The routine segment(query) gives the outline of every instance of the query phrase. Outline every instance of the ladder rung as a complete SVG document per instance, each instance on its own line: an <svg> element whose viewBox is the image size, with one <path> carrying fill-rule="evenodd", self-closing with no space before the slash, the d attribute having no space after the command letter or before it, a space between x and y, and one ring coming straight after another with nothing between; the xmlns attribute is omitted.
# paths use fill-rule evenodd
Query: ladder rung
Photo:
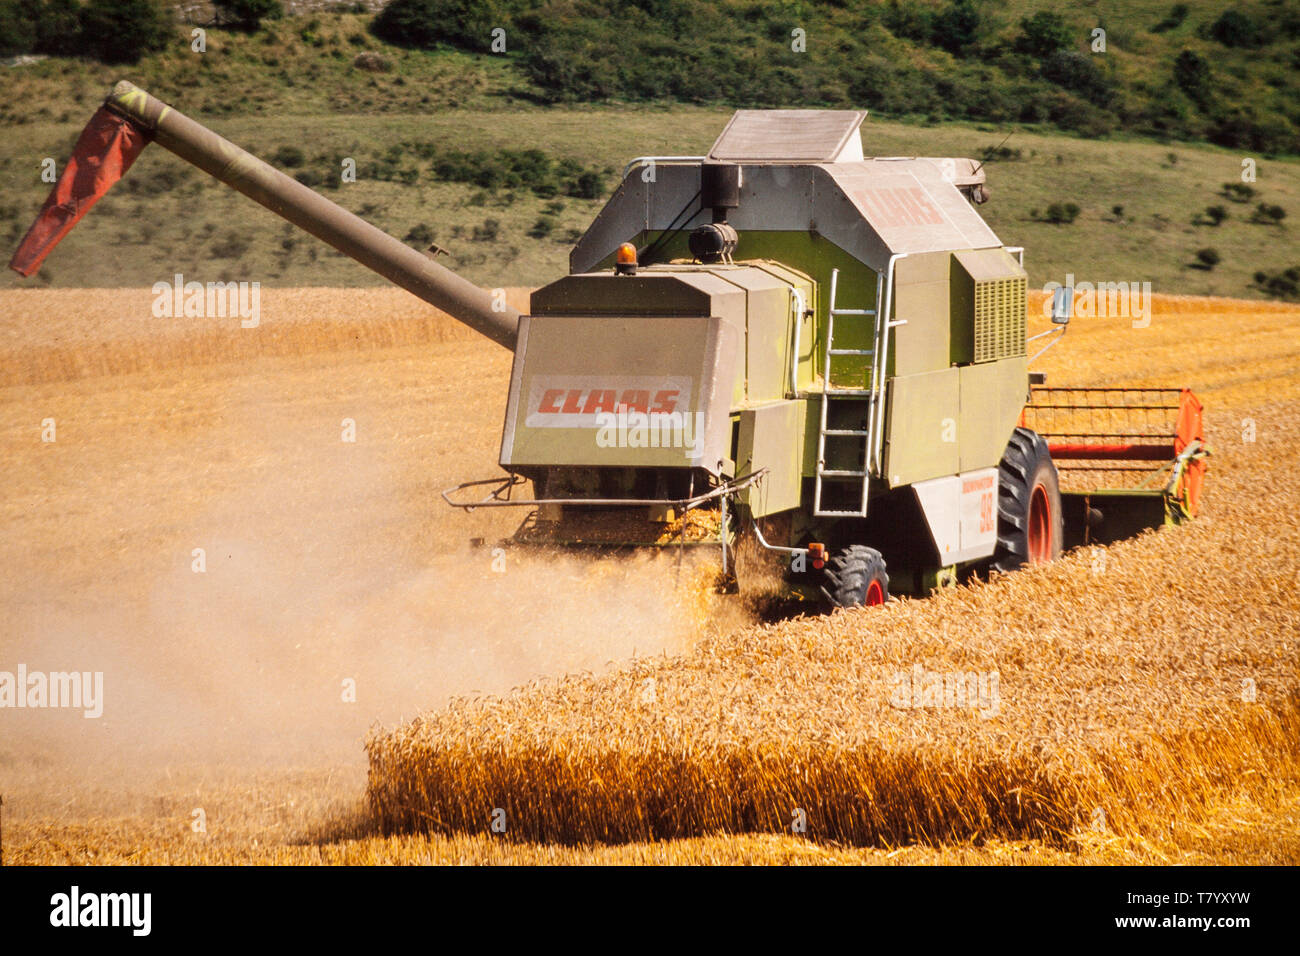
<svg viewBox="0 0 1300 956"><path fill-rule="evenodd" d="M855 309L831 309L831 314L836 316L853 315L862 316L875 315L875 310Z"/></svg>
<svg viewBox="0 0 1300 956"><path fill-rule="evenodd" d="M848 429L826 429L822 432L828 436L854 436L865 437L869 435L868 430Z"/></svg>
<svg viewBox="0 0 1300 956"><path fill-rule="evenodd" d="M874 350L848 349L835 349L833 348L828 351L831 356L842 355L869 356L874 354Z"/></svg>
<svg viewBox="0 0 1300 956"><path fill-rule="evenodd" d="M836 388L835 387L823 389L824 394L834 396L844 396L867 397L872 395L871 389L850 389Z"/></svg>
<svg viewBox="0 0 1300 956"><path fill-rule="evenodd" d="M865 509L856 511L828 510L824 509L818 512L818 516L842 516L865 517Z"/></svg>
<svg viewBox="0 0 1300 956"><path fill-rule="evenodd" d="M887 325L892 328L908 324L908 320L896 320L892 321L888 321Z"/></svg>
<svg viewBox="0 0 1300 956"><path fill-rule="evenodd" d="M843 478L848 478L855 477L859 478L868 476L866 470L845 470L839 469L831 470L827 470L819 468L817 475L820 477Z"/></svg>

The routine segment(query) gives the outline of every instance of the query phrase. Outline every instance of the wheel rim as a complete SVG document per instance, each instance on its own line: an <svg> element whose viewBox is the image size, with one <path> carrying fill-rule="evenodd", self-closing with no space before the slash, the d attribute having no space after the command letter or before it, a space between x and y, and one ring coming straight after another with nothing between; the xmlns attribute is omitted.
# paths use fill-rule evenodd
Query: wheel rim
<svg viewBox="0 0 1300 956"><path fill-rule="evenodd" d="M1051 560L1052 541L1051 528L1051 508L1044 485L1035 485L1031 498L1027 526L1027 544L1028 560L1030 564L1041 564Z"/></svg>
<svg viewBox="0 0 1300 956"><path fill-rule="evenodd" d="M865 601L865 605L872 606L883 604L885 600L883 588L880 582L876 580L872 580L868 587Z"/></svg>

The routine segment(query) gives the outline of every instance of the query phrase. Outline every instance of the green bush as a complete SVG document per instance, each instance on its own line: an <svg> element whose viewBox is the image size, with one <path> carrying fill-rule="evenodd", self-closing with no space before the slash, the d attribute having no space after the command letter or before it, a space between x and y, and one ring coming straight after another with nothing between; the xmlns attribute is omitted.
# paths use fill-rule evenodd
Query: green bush
<svg viewBox="0 0 1300 956"><path fill-rule="evenodd" d="M1281 223L1286 218L1286 211L1279 205L1260 203L1251 217L1252 222L1272 225Z"/></svg>
<svg viewBox="0 0 1300 956"><path fill-rule="evenodd" d="M263 19L275 19L283 16L284 11L280 0L213 0L213 4L223 16L222 20L245 30L254 31L259 29Z"/></svg>
<svg viewBox="0 0 1300 956"><path fill-rule="evenodd" d="M24 9L27 5L16 0L0 0L0 56L6 57L34 52L36 44L36 32L35 23L29 12Z"/></svg>
<svg viewBox="0 0 1300 956"><path fill-rule="evenodd" d="M974 45L981 20L979 12L972 0L955 0L935 15L929 39L936 45L957 56L961 56Z"/></svg>
<svg viewBox="0 0 1300 956"><path fill-rule="evenodd" d="M79 54L82 48L81 4L76 0L44 0L39 6L39 14L35 20L36 35L35 52L53 56L71 56ZM33 8L39 4L32 3Z"/></svg>
<svg viewBox="0 0 1300 956"><path fill-rule="evenodd" d="M411 142L410 146L417 156L431 161L433 174L442 181L469 183L487 191L529 189L538 197L550 199L560 194L593 200L603 194L605 177L599 170L584 167L571 159L556 160L543 151L535 149L466 152L458 151L441 151L436 144Z"/></svg>
<svg viewBox="0 0 1300 956"><path fill-rule="evenodd" d="M1213 80L1208 63L1193 51L1185 49L1178 54L1173 67L1173 77L1176 85L1194 102L1203 107L1209 101L1213 84Z"/></svg>
<svg viewBox="0 0 1300 956"><path fill-rule="evenodd" d="M1254 48L1263 45L1263 31L1258 23L1248 14L1236 9L1228 9L1209 27L1208 35L1224 46L1242 48Z"/></svg>
<svg viewBox="0 0 1300 956"><path fill-rule="evenodd" d="M1082 210L1076 203L1067 202L1065 203L1052 203L1046 209L1044 220L1053 224L1069 224L1073 223Z"/></svg>
<svg viewBox="0 0 1300 956"><path fill-rule="evenodd" d="M278 148L272 156L272 161L278 166L293 169L302 166L305 161L305 155L298 146L286 145Z"/></svg>
<svg viewBox="0 0 1300 956"><path fill-rule="evenodd" d="M497 240L500 230L500 224L498 220L491 218L484 220L481 226L474 226L472 237L474 242L492 242Z"/></svg>
<svg viewBox="0 0 1300 956"><path fill-rule="evenodd" d="M244 255L250 247L251 243L247 236L235 230L229 230L225 235L212 244L210 251L215 258L222 258L237 259Z"/></svg>
<svg viewBox="0 0 1300 956"><path fill-rule="evenodd" d="M1300 137L1300 132L1282 111L1268 112L1260 109L1255 103L1238 101L1219 109L1215 114L1207 137L1211 143L1230 148L1238 148L1267 153L1300 151L1297 141Z"/></svg>
<svg viewBox="0 0 1300 956"><path fill-rule="evenodd" d="M399 45L426 49L444 43L472 51L486 51L490 49L492 29L508 25L507 11L492 0L394 0L375 17L371 29L380 38Z"/></svg>
<svg viewBox="0 0 1300 956"><path fill-rule="evenodd" d="M533 239L543 239L549 237L554 230L556 223L555 219L549 216L540 216L526 234Z"/></svg>
<svg viewBox="0 0 1300 956"><path fill-rule="evenodd" d="M1015 49L1038 60L1042 60L1051 54L1071 47L1074 36L1071 30L1059 14L1049 10L1042 10L1020 20L1020 32L1015 40Z"/></svg>
<svg viewBox="0 0 1300 956"><path fill-rule="evenodd" d="M168 15L155 0L88 0L81 13L80 22L83 49L106 64L128 64L137 62L144 55L164 48L173 35Z"/></svg>
<svg viewBox="0 0 1300 956"><path fill-rule="evenodd" d="M90 0L84 5L76 0L0 0L0 56L30 53L40 53L55 56L89 55L108 63L135 63L142 55L162 48L170 37L169 16L156 0Z"/></svg>
<svg viewBox="0 0 1300 956"><path fill-rule="evenodd" d="M572 182L568 190L568 194L581 199L597 199L601 197L604 191L603 177L592 169L581 172Z"/></svg>
<svg viewBox="0 0 1300 956"><path fill-rule="evenodd" d="M1042 61L1041 72L1045 78L1099 106L1107 106L1113 97L1113 90L1107 77L1091 55L1071 50L1059 50L1050 54Z"/></svg>
<svg viewBox="0 0 1300 956"><path fill-rule="evenodd" d="M1300 267L1292 267L1274 274L1261 271L1254 273L1254 280L1256 285L1272 296L1287 299L1295 299L1300 296Z"/></svg>
<svg viewBox="0 0 1300 956"><path fill-rule="evenodd" d="M927 41L933 36L935 29L935 13L926 7L913 2L900 2L900 0L890 0L883 10L882 23L894 36L915 41Z"/></svg>
<svg viewBox="0 0 1300 956"><path fill-rule="evenodd" d="M421 249L427 249L436 237L435 231L425 223L420 223L410 229L402 241Z"/></svg>
<svg viewBox="0 0 1300 956"><path fill-rule="evenodd" d="M1204 248L1197 251L1196 256L1197 262L1207 270L1211 270L1221 262L1221 255L1214 248Z"/></svg>
<svg viewBox="0 0 1300 956"><path fill-rule="evenodd" d="M1151 33L1163 33L1181 26L1188 16L1189 10L1188 3L1176 3L1165 17L1152 28Z"/></svg>

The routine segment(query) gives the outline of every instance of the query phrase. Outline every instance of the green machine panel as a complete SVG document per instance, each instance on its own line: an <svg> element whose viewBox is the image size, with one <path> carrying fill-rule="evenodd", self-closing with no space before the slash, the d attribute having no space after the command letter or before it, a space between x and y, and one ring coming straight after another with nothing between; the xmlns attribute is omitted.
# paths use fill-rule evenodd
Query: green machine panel
<svg viewBox="0 0 1300 956"><path fill-rule="evenodd" d="M950 310L949 267L952 256L948 253L931 253L910 256L899 261L896 266L893 309L894 317L907 323L894 329L892 350L894 373L901 376L943 369L950 365Z"/></svg>
<svg viewBox="0 0 1300 956"><path fill-rule="evenodd" d="M1000 461L1025 403L1028 389L1027 360L1022 357L968 366L953 370L960 373L960 468L955 470L965 471L997 465Z"/></svg>
<svg viewBox="0 0 1300 956"><path fill-rule="evenodd" d="M936 371L896 377L890 380L887 394L884 468L890 487L896 487L931 478L954 474L961 470L959 450L960 422L959 368L947 368Z"/></svg>
<svg viewBox="0 0 1300 956"><path fill-rule="evenodd" d="M740 498L758 517L798 508L801 503L802 482L801 477L806 417L805 406L816 403L800 400L787 400L744 409L739 412L739 430L737 474L748 474L761 468L768 468L767 474L757 483L742 491Z"/></svg>

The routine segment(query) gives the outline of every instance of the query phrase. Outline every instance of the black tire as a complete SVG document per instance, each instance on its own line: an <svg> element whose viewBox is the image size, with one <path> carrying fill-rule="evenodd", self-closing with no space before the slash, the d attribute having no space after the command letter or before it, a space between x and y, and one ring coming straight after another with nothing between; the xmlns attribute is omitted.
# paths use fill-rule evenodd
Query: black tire
<svg viewBox="0 0 1300 956"><path fill-rule="evenodd" d="M998 517L997 545L993 555L984 566L985 571L1009 572L1033 563L1055 560L1062 552L1064 533L1058 474L1045 440L1039 434L1018 426L1014 431L999 467ZM1047 509L1046 515L1040 514L1043 507Z"/></svg>
<svg viewBox="0 0 1300 956"><path fill-rule="evenodd" d="M824 572L825 582L821 589L825 600L831 608L884 603L888 598L888 581L885 560L878 550L861 545L850 545L831 557Z"/></svg>

